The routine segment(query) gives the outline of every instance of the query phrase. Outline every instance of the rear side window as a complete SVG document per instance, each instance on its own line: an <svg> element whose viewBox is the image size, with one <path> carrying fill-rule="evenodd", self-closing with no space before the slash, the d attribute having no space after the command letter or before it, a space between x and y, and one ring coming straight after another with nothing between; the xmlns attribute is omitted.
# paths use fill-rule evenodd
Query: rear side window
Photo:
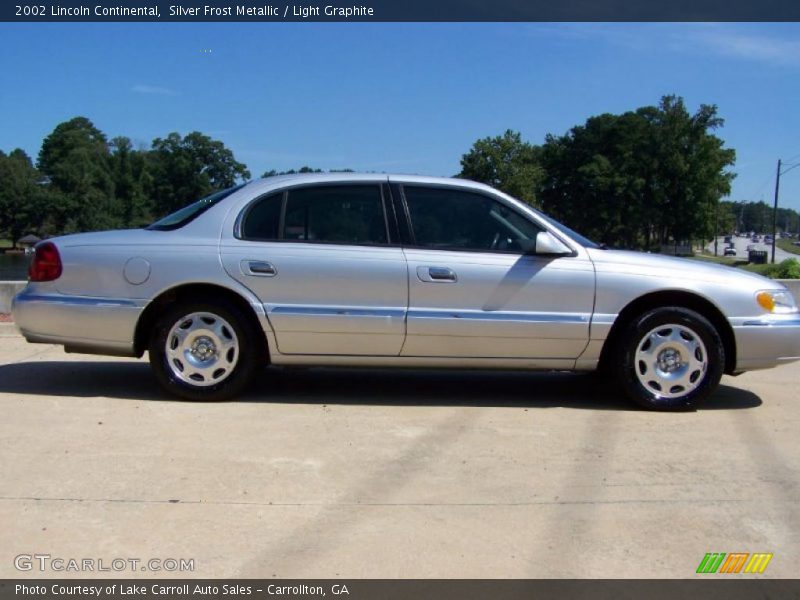
<svg viewBox="0 0 800 600"><path fill-rule="evenodd" d="M476 193L461 190L415 186L403 186L416 245L428 248L498 252L521 252L535 244L536 236L542 229L507 206L489 197Z"/></svg>
<svg viewBox="0 0 800 600"><path fill-rule="evenodd" d="M301 241L349 244L388 244L387 227L380 187L372 185L344 185L340 186L316 186L289 190L283 223L282 239L289 241Z"/></svg>
<svg viewBox="0 0 800 600"><path fill-rule="evenodd" d="M279 192L260 199L247 211L242 226L242 237L246 239L259 240L275 240L279 239L279 230L282 205L283 193Z"/></svg>

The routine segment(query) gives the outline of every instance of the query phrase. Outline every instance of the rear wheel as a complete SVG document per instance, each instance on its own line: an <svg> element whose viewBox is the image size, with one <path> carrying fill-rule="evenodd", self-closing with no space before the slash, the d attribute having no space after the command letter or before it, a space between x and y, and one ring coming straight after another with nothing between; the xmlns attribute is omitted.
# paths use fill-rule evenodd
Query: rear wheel
<svg viewBox="0 0 800 600"><path fill-rule="evenodd" d="M659 410L693 410L703 402L717 387L721 378L725 361L724 346L718 333L711 323L700 314L688 309L676 307L667 307L651 310L629 323L622 335L616 354L615 369L618 380L629 397L643 407Z"/></svg>
<svg viewBox="0 0 800 600"><path fill-rule="evenodd" d="M212 302L180 304L170 308L157 322L149 346L149 355L151 366L161 385L169 392L189 400L225 400L237 395L249 385L264 357L262 342L252 329L246 314L235 304L221 300Z"/></svg>

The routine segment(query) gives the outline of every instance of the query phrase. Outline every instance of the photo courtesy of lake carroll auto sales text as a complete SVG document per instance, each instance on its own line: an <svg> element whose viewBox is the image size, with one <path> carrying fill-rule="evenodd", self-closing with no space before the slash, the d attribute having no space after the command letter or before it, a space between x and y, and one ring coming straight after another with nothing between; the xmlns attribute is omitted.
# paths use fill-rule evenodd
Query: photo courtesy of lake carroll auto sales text
<svg viewBox="0 0 800 600"><path fill-rule="evenodd" d="M263 594L270 596L341 596L348 597L350 592L346 583L335 583L327 586L302 584L286 585L267 582L262 589L254 585L230 584L210 584L183 583L179 585L123 583L114 583L103 585L58 583L60 584L40 584L36 585L16 584L14 592L17 597L37 597L47 596L71 598L82 597L104 598L109 596L126 597L179 597L209 598Z"/></svg>

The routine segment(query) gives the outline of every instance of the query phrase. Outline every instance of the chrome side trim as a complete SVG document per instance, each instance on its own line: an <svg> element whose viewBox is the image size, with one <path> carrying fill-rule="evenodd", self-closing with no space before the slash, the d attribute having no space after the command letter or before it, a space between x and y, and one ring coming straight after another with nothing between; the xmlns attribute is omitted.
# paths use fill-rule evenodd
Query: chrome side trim
<svg viewBox="0 0 800 600"><path fill-rule="evenodd" d="M745 321L739 326L748 327L800 327L800 317L780 320L772 320L762 319Z"/></svg>
<svg viewBox="0 0 800 600"><path fill-rule="evenodd" d="M444 319L448 318L480 321L491 320L554 323L588 323L592 315L584 314L537 313L502 312L490 311L454 311L446 310L438 311L413 309L408 311L409 318L430 319ZM400 309L367 309L343 307L288 306L279 306L269 310L269 314L336 316L403 317L407 312Z"/></svg>
<svg viewBox="0 0 800 600"><path fill-rule="evenodd" d="M591 315L585 314L539 313L502 312L490 311L454 311L444 310L440 311L416 310L411 309L408 313L409 318L428 319L445 319L449 318L479 321L511 321L545 323L588 323Z"/></svg>
<svg viewBox="0 0 800 600"><path fill-rule="evenodd" d="M345 316L368 317L382 317L401 318L405 316L405 310L399 309L357 309L346 307L325 307L295 306L291 307L281 306L268 310L269 314L273 314L317 316Z"/></svg>
<svg viewBox="0 0 800 600"><path fill-rule="evenodd" d="M618 317L618 314L610 314L594 313L592 317L592 323L595 324L612 325Z"/></svg>
<svg viewBox="0 0 800 600"><path fill-rule="evenodd" d="M108 298L97 298L56 294L51 295L33 294L22 292L15 297L18 302L39 302L66 305L97 306L139 306L135 300Z"/></svg>
<svg viewBox="0 0 800 600"><path fill-rule="evenodd" d="M480 321L509 321L547 323L588 323L592 316L588 314L532 313L485 311L417 310L413 309L406 312L409 318L426 319L458 319ZM390 317L396 318L405 316L406 311L399 309L369 309L342 307L286 306L281 306L270 309L268 314L286 315L339 316Z"/></svg>

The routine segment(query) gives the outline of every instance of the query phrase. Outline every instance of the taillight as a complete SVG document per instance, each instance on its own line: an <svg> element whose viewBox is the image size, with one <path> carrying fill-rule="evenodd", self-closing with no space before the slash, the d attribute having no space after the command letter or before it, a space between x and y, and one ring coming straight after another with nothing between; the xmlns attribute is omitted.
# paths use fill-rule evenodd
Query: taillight
<svg viewBox="0 0 800 600"><path fill-rule="evenodd" d="M62 262L57 247L51 242L44 242L36 246L34 257L29 268L29 280L33 282L40 282L53 281L60 277L62 273Z"/></svg>

